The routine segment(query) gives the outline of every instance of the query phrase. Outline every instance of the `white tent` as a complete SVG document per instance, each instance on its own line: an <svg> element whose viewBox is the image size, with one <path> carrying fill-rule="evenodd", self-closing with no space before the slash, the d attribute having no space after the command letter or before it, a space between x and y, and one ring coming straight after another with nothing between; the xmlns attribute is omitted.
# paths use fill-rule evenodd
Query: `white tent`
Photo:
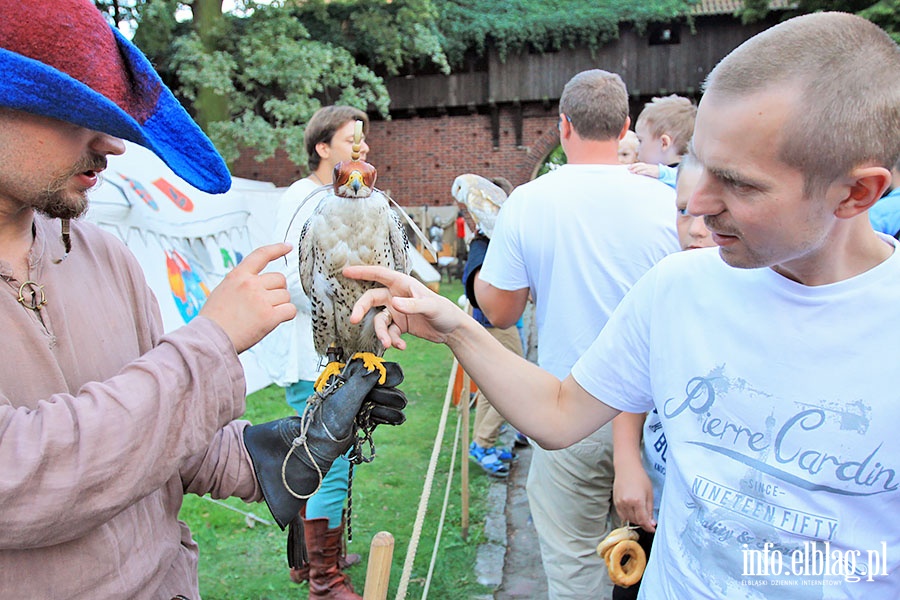
<svg viewBox="0 0 900 600"><path fill-rule="evenodd" d="M178 328L195 317L209 293L242 258L255 248L271 242L277 202L284 190L269 183L236 178L230 191L222 195L207 194L187 184L150 151L126 141L127 151L122 156L109 156L103 182L90 193L90 208L85 218L119 237L136 256L159 303L166 331ZM247 377L248 393L266 386L272 381L262 363L262 352L254 348L240 355ZM439 274L431 268L431 272L418 272L421 279L439 281ZM265 361L278 360L278 353L266 352Z"/></svg>
<svg viewBox="0 0 900 600"><path fill-rule="evenodd" d="M167 331L177 328L194 318L211 290L221 281L226 273L254 248L270 241L275 204L281 192L273 185L236 179L231 191L223 195L212 195L199 191L180 178L150 151L131 143L127 143L125 155L108 157L108 166L102 183L90 193L90 208L85 218L119 237L137 257L160 305L164 326ZM270 383L252 349L241 356L247 376L248 393L264 387Z"/></svg>

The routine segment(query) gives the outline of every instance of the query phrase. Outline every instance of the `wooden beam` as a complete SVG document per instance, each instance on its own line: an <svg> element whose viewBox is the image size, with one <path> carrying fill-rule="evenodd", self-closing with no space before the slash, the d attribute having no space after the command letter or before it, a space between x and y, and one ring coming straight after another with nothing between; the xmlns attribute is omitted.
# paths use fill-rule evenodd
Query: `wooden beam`
<svg viewBox="0 0 900 600"><path fill-rule="evenodd" d="M490 111L491 129L493 148L498 150L500 146L500 112L499 107L493 103L490 106Z"/></svg>

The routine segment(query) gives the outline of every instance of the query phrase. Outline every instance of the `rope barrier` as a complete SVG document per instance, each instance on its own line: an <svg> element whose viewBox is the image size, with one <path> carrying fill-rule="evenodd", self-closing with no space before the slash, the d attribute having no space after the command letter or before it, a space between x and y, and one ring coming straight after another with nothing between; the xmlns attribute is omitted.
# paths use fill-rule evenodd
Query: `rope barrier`
<svg viewBox="0 0 900 600"><path fill-rule="evenodd" d="M462 418L462 440L463 452L468 454L469 442L470 421L469 416L471 405L470 397L471 381L467 372L463 371L462 384L463 384L458 403L458 409ZM464 541L468 542L469 527L469 462L466 460L461 463L461 536Z"/></svg>
<svg viewBox="0 0 900 600"><path fill-rule="evenodd" d="M448 473L446 488L434 546L421 600L426 600L431 582L439 548L448 505L455 464L456 455L459 445L459 436L463 413L460 411L457 418L456 430L454 434L454 441Z"/></svg>
<svg viewBox="0 0 900 600"><path fill-rule="evenodd" d="M430 496L433 479L444 435L445 426L453 392L454 383L459 365L456 359L454 358L446 395L432 452L426 475L410 542L405 559L396 597L397 600L405 600L412 569L424 521L425 514Z"/></svg>
<svg viewBox="0 0 900 600"><path fill-rule="evenodd" d="M276 524L258 516L253 513L244 511L234 507L226 503L204 495L201 498L230 510L244 515L246 523L252 527L252 522L255 521L266 525L273 526Z"/></svg>

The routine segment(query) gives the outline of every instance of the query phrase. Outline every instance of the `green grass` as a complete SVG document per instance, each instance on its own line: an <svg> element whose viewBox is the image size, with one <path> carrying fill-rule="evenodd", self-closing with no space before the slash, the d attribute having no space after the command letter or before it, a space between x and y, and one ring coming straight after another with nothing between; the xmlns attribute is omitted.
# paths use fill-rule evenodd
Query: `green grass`
<svg viewBox="0 0 900 600"><path fill-rule="evenodd" d="M361 554L364 561L348 570L358 593L362 594L370 541L377 531L388 531L396 538L388 598L396 596L446 392L453 357L448 348L409 337L406 352L388 351L387 358L401 363L406 377L401 387L408 397L407 422L399 427L382 427L375 431L376 461L355 468L353 484L353 539L347 550ZM200 548L200 590L205 600L272 600L306 598L306 587L289 582L284 550L286 534L277 527L257 523L250 528L244 516L203 498L187 496L180 517L188 523ZM488 480L480 471L470 469L470 511L468 540L461 539L460 460L457 456L451 495L428 597L439 599L463 599L490 592L475 581L474 566L477 545L483 540L484 511ZM440 516L457 419L455 408L451 406L424 524L406 598L416 599L422 596ZM282 389L272 385L249 396L246 419L262 422L291 414ZM236 499L227 499L226 504L272 521L265 504L247 505ZM455 301L463 291L460 282L441 285L441 293Z"/></svg>

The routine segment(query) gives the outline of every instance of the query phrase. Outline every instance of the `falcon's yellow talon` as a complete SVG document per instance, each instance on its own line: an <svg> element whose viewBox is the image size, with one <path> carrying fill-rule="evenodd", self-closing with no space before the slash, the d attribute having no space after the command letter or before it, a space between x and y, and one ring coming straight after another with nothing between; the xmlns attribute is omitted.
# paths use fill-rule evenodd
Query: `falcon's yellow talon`
<svg viewBox="0 0 900 600"><path fill-rule="evenodd" d="M326 388L331 376L339 376L345 364L337 361L332 362L328 363L322 372L318 377L314 385L315 391L320 392Z"/></svg>
<svg viewBox="0 0 900 600"><path fill-rule="evenodd" d="M377 370L380 374L378 382L380 384L385 384L387 373L384 364L385 360L370 352L360 352L353 355L350 359L361 359L366 369L371 372Z"/></svg>

